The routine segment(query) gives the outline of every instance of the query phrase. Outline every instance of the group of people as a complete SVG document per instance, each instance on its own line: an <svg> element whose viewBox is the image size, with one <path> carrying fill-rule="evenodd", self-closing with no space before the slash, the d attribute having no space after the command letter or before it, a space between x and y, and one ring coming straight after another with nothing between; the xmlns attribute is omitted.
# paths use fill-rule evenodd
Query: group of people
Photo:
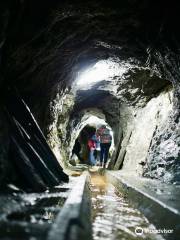
<svg viewBox="0 0 180 240"><path fill-rule="evenodd" d="M89 165L93 166L97 164L98 161L100 161L100 166L105 168L108 159L109 151L112 141L112 137L110 133L110 130L105 126L107 125L102 125L101 127L97 129L94 135L88 139L88 143L89 155L88 159L89 163Z"/></svg>

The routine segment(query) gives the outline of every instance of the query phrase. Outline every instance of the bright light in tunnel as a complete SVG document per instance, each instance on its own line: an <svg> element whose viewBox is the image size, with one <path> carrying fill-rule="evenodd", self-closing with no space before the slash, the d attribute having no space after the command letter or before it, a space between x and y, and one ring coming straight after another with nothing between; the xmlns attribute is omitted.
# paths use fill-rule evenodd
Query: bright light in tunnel
<svg viewBox="0 0 180 240"><path fill-rule="evenodd" d="M116 75L121 75L125 72L126 68L122 68L118 63L110 60L103 60L99 61L92 67L80 73L78 79L76 80L76 84L79 85L87 85L105 80L107 80L110 78L111 78Z"/></svg>
<svg viewBox="0 0 180 240"><path fill-rule="evenodd" d="M86 84L93 83L101 81L107 77L108 75L108 65L105 63L103 62L99 62L97 63L91 68L82 73L77 81L77 85L82 85Z"/></svg>
<svg viewBox="0 0 180 240"><path fill-rule="evenodd" d="M95 116L91 116L86 120L86 124L90 124L95 126L96 127L99 125L106 125L106 123L104 119L101 119Z"/></svg>

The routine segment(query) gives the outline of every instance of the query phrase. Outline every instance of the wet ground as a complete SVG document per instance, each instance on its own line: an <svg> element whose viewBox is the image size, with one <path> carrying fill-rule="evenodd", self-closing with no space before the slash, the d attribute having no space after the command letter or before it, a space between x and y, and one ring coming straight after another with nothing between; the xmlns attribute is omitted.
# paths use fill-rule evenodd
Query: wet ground
<svg viewBox="0 0 180 240"><path fill-rule="evenodd" d="M19 240L22 239L32 240L41 239L45 239L49 230L57 215L60 211L65 202L74 183L75 179L71 178L69 183L63 184L56 187L43 193L13 193L5 194L0 196L0 207L1 211L0 216L0 239L6 240L15 239Z"/></svg>
<svg viewBox="0 0 180 240"><path fill-rule="evenodd" d="M63 184L56 187L43 193L23 193L17 192L6 194L0 196L0 239L7 240L19 240L23 239L32 240L44 240L46 237L57 215L61 210L71 190L78 178L72 176L69 183ZM147 231L156 229L139 211L131 206L128 201L114 186L107 182L102 169L95 168L91 173L91 180L92 202L92 216L93 240L132 240L137 239L156 240L164 239L159 235L155 235ZM142 230L144 234L140 234ZM137 234L135 231L136 228Z"/></svg>
<svg viewBox="0 0 180 240"><path fill-rule="evenodd" d="M107 182L105 177L101 175L96 173L92 173L91 176L92 205L92 210L93 232L93 240L126 240L143 239L150 240L163 239L159 234L157 235L148 232L149 230L153 231L155 228L138 210L133 208L128 202L122 194L118 192L114 186Z"/></svg>

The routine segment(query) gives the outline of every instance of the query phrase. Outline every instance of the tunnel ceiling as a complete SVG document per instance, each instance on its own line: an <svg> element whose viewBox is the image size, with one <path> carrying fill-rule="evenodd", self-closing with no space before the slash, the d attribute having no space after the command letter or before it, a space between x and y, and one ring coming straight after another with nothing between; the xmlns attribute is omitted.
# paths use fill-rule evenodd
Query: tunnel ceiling
<svg viewBox="0 0 180 240"><path fill-rule="evenodd" d="M132 1L123 0L119 1L50 1L22 1L5 1L1 3L2 18L1 20L4 31L1 37L1 49L3 45L3 55L2 59L5 82L15 83L31 106L41 104L42 112L58 90L71 86L71 83L76 77L77 72L93 64L99 60L113 58L130 66L130 70L125 75L123 81L118 79L119 88L116 93L128 101L137 102L137 96L142 95L148 98L151 94L160 91L167 83L165 78L173 82L177 64L173 66L169 63L169 58L175 59L178 47L177 42L179 38L178 30L175 26L176 21L178 21L177 6L160 1L153 2L148 0L140 1L136 0ZM130 89L138 89L136 94L132 95ZM142 92L142 85L144 85L144 92ZM164 54L166 58L161 58Z"/></svg>

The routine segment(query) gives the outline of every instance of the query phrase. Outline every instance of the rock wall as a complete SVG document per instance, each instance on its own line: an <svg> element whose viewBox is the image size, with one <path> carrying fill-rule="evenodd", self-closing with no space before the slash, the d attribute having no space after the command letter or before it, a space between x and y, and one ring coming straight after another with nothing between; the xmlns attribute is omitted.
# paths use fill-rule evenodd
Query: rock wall
<svg viewBox="0 0 180 240"><path fill-rule="evenodd" d="M126 131L125 137L128 132L132 131L129 140L127 144L123 163L122 170L128 173L142 176L144 171L149 172L146 176L151 174L149 171L153 166L154 162L156 162L156 166L161 165L163 161L162 157L156 152L152 150L154 143L157 147L158 144L156 135L157 129L163 129L168 128L168 119L171 117L172 113L173 104L172 100L173 98L173 94L172 89L168 89L163 92L158 96L152 99L148 102L146 106L140 109L133 109L133 113L134 117L130 124L128 124ZM151 160L152 155L157 157L152 162L152 158ZM147 163L148 167L144 167ZM172 153L175 150L172 148Z"/></svg>
<svg viewBox="0 0 180 240"><path fill-rule="evenodd" d="M67 151L68 147L67 136L67 126L69 121L70 113L74 104L74 98L72 94L66 89L64 92L58 93L57 94L55 99L51 102L50 107L50 124L48 125L47 132L47 140L50 146L57 158L61 165L64 167L67 165L69 159L67 159Z"/></svg>
<svg viewBox="0 0 180 240"><path fill-rule="evenodd" d="M6 123L6 118L5 120L4 113L3 115L0 111L0 187L3 187L3 185L5 181L8 176L9 167L10 167L8 156L9 142L8 127Z"/></svg>
<svg viewBox="0 0 180 240"><path fill-rule="evenodd" d="M180 158L180 126L179 113L177 116L177 111L173 105L171 113L166 119L162 120L155 130L153 139L152 140L150 148L148 152L147 159L147 164L145 169L144 176L154 178L160 179L165 182L172 182L175 184L180 184L180 168L179 164ZM169 110L167 105L165 110L165 111Z"/></svg>

